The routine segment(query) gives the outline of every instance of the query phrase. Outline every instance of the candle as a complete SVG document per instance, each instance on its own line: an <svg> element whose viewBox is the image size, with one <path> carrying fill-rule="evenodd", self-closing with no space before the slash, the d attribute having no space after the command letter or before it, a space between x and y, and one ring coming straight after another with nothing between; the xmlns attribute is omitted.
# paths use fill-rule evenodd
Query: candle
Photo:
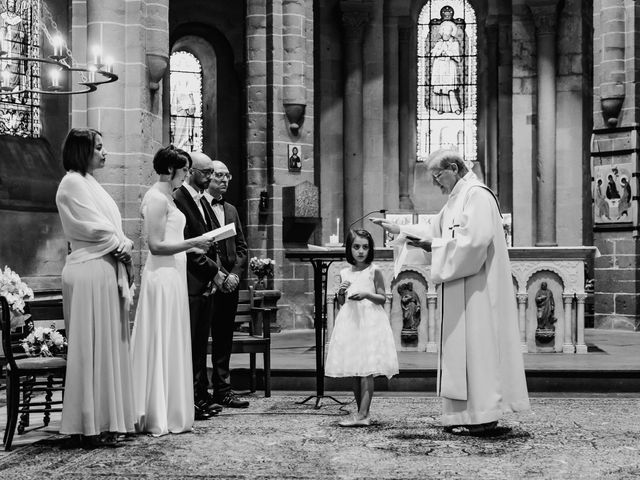
<svg viewBox="0 0 640 480"><path fill-rule="evenodd" d="M339 235L340 230L339 226L340 222L340 218L339 217L337 218L337 222L336 235L340 236Z"/></svg>
<svg viewBox="0 0 640 480"><path fill-rule="evenodd" d="M113 73L113 60L111 57L107 57L105 61L105 65L104 67L105 71L109 73Z"/></svg>
<svg viewBox="0 0 640 480"><path fill-rule="evenodd" d="M52 42L53 50L53 57L57 58L62 57L62 52L63 42L64 44L62 37L59 35L55 35L52 39L51 44Z"/></svg>
<svg viewBox="0 0 640 480"><path fill-rule="evenodd" d="M0 82L1 82L1 86L5 88L9 88L10 86L10 77L11 73L8 65L2 72Z"/></svg>
<svg viewBox="0 0 640 480"><path fill-rule="evenodd" d="M50 71L51 84L51 88L56 89L60 87L59 83L60 75L60 71L56 68L55 68Z"/></svg>
<svg viewBox="0 0 640 480"><path fill-rule="evenodd" d="M94 55L94 61L95 65L99 68L101 66L102 62L102 51L100 46L99 45L95 45L92 50Z"/></svg>
<svg viewBox="0 0 640 480"><path fill-rule="evenodd" d="M94 65L90 65L88 68L88 83L92 83L95 82L95 72L97 71L97 67Z"/></svg>

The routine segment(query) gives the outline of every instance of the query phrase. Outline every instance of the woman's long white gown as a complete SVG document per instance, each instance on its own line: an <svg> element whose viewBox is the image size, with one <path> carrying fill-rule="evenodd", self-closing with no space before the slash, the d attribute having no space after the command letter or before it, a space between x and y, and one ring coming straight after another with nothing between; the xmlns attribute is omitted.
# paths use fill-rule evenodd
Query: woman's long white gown
<svg viewBox="0 0 640 480"><path fill-rule="evenodd" d="M190 325L186 273L186 254L182 252L174 255L154 255L149 253L142 275L140 293L131 341L135 408L138 430L158 436L170 433L179 433L193 430L194 414ZM150 202L164 202L167 206L165 239L171 241L182 241L185 218L169 197L159 190L156 183L145 195L141 208L143 219Z"/></svg>

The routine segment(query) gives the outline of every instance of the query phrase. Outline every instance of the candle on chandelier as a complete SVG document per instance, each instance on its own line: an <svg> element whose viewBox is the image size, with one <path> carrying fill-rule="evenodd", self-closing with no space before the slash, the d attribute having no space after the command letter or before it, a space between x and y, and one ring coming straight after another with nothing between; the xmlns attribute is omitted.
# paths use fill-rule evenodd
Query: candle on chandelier
<svg viewBox="0 0 640 480"><path fill-rule="evenodd" d="M53 56L56 57L62 57L62 50L64 43L63 38L59 35L55 35L52 39L51 41L53 49Z"/></svg>
<svg viewBox="0 0 640 480"><path fill-rule="evenodd" d="M0 85L5 88L9 88L10 86L10 79L11 73L9 68L8 66L3 69L1 74L0 77Z"/></svg>
<svg viewBox="0 0 640 480"><path fill-rule="evenodd" d="M109 73L113 73L113 60L111 57L107 57L105 60L104 70Z"/></svg>
<svg viewBox="0 0 640 480"><path fill-rule="evenodd" d="M91 83L95 82L95 72L97 71L97 67L94 65L90 65L88 68L88 82Z"/></svg>
<svg viewBox="0 0 640 480"><path fill-rule="evenodd" d="M60 70L56 68L50 71L51 85L52 88L55 89L60 87L60 82L59 84L60 78Z"/></svg>
<svg viewBox="0 0 640 480"><path fill-rule="evenodd" d="M100 46L99 45L95 45L92 49L94 57L94 63L98 68L101 66L102 62L102 50Z"/></svg>

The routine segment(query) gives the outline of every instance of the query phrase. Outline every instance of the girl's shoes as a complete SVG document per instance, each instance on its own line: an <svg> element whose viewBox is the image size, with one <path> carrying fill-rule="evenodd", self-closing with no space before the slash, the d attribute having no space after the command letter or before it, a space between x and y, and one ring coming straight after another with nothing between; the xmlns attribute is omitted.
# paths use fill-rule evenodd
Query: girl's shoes
<svg viewBox="0 0 640 480"><path fill-rule="evenodd" d="M371 418L368 416L359 420L356 415L353 415L348 419L341 421L338 425L342 427L366 427L371 425Z"/></svg>

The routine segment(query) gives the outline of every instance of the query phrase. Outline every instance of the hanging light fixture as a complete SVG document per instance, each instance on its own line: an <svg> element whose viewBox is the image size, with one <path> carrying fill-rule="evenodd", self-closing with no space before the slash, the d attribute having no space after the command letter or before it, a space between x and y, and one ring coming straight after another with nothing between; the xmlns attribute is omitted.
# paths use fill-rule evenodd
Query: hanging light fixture
<svg viewBox="0 0 640 480"><path fill-rule="evenodd" d="M34 1L7 0L0 2L0 96L5 95L13 96L46 94L57 95L67 95L84 94L96 91L100 85L115 82L119 78L113 71L113 61L104 57L102 48L99 44L91 47L92 57L87 59L86 65L75 61L46 4ZM40 54L40 29L45 35L51 54L46 57ZM46 75L41 74L46 70Z"/></svg>

